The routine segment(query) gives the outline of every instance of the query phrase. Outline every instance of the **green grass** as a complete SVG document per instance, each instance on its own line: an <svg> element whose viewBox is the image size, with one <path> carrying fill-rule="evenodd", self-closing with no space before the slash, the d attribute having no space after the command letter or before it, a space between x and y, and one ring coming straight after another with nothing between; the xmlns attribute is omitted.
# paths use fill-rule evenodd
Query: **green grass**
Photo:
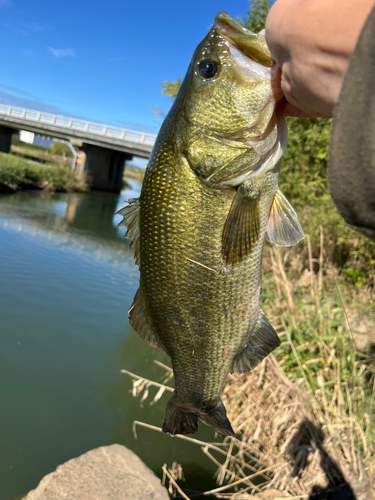
<svg viewBox="0 0 375 500"><path fill-rule="evenodd" d="M373 460L375 448L374 361L364 347L363 338L352 327L353 319L362 317L360 311L373 307L374 295L371 290L364 291L349 285L328 260L324 248L324 232L322 232L318 269L314 272L314 259L310 250L310 261L308 267L278 248L268 249L266 256L262 298L264 309L272 324L282 323L285 336L281 345L274 353L283 371L291 381L298 382L300 386L308 395L318 419L323 427L333 436L345 455L348 449L363 461L374 473L375 467ZM309 253L308 239L304 244L305 252ZM357 348L361 337L361 353ZM375 327L375 317L373 317L372 329ZM348 445L347 439L352 440Z"/></svg>
<svg viewBox="0 0 375 500"><path fill-rule="evenodd" d="M70 165L57 162L49 164L45 164L33 163L10 154L0 153L0 193L14 192L21 189L45 189L53 191L86 191L88 188L87 184L77 179L71 169Z"/></svg>
<svg viewBox="0 0 375 500"><path fill-rule="evenodd" d="M280 188L295 209L305 233L310 234L311 250L313 259L318 257L320 245L320 234L319 227L323 226L325 237L324 251L326 259L335 266L347 283L356 285L356 287L375 288L375 243L349 228L341 217L328 194L327 175L328 146L332 120L315 119L311 120L288 118L287 122L289 131L288 146L282 160L280 179ZM308 262L307 247L302 249L304 261ZM295 255L302 250L300 246L292 250Z"/></svg>

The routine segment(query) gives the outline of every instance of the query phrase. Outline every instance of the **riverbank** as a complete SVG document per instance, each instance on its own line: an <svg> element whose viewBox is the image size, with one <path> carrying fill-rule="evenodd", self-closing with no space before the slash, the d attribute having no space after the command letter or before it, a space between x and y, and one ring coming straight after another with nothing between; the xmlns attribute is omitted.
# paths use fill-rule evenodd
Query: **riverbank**
<svg viewBox="0 0 375 500"><path fill-rule="evenodd" d="M74 172L72 172L70 162L65 163L57 160L44 163L27 160L12 154L0 153L0 194L7 193L13 193L20 190L27 189L34 189L61 192L84 192L88 191L89 187L87 183L76 178Z"/></svg>

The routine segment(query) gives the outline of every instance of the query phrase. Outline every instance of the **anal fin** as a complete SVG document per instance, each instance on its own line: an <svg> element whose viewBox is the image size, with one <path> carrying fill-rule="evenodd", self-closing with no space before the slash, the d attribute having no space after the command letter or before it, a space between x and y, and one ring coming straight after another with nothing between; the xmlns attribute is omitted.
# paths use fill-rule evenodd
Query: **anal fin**
<svg viewBox="0 0 375 500"><path fill-rule="evenodd" d="M244 349L234 358L230 372L245 373L250 371L254 368L269 354L277 347L280 345L280 341L275 331L261 310L255 327L250 336Z"/></svg>
<svg viewBox="0 0 375 500"><path fill-rule="evenodd" d="M304 233L297 219L297 215L293 208L283 194L280 189L278 189L271 206L267 227L267 235L269 240L276 245L287 247L295 245L305 237Z"/></svg>
<svg viewBox="0 0 375 500"><path fill-rule="evenodd" d="M243 184L238 189L233 199L232 204L223 228L222 237L222 258L225 264L238 264L247 258L258 241L260 236L259 192L254 193L248 192L248 188Z"/></svg>
<svg viewBox="0 0 375 500"><path fill-rule="evenodd" d="M162 345L155 333L154 333L152 325L148 317L147 311L145 307L142 292L140 287L136 293L131 307L128 312L129 322L134 329L140 336L142 338L152 346L160 349L164 349Z"/></svg>

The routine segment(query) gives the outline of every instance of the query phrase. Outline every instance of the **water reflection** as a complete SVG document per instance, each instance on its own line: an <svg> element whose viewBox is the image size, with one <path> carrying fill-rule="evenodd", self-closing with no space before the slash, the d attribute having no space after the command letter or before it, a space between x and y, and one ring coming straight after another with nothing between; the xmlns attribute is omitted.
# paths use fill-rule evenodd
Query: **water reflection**
<svg viewBox="0 0 375 500"><path fill-rule="evenodd" d="M114 214L126 204L123 200L139 196L140 186L134 183L132 189L124 191L119 195L96 192L85 194L72 193L68 194L25 192L10 196L0 196L0 226L10 231L27 233L31 236L55 241L56 244L69 246L84 251L94 251L97 255L109 258L132 258L134 251L129 249L129 241L125 245L123 240L125 229L117 227L122 217Z"/></svg>
<svg viewBox="0 0 375 500"><path fill-rule="evenodd" d="M123 238L124 229L118 230L116 225L120 217L114 215L125 199L134 197L135 192L123 193L121 197L102 193L75 195L39 193L32 192L0 197L0 436L0 472L1 498L11 499L34 488L42 477L56 468L58 464L97 446L108 443L116 413L102 402L102 384L109 387L122 379L119 365L113 362L119 346L127 335L135 335L128 324L127 313L137 288L139 275L128 240ZM129 396L122 404L126 406L134 404Z"/></svg>
<svg viewBox="0 0 375 500"><path fill-rule="evenodd" d="M95 447L116 442L122 443L137 452L158 474L164 462L178 461L184 465L187 478L193 488L200 482L200 489L209 487L214 469L197 447L146 429L139 429L139 439L135 441L131 430L134 418L159 426L163 421L167 396L157 405L140 404L130 395L131 380L119 372L123 368L149 378L160 377L160 369L151 362L155 358L168 363L165 353L150 347L136 335L128 324L127 313L137 288L139 275L128 240L123 237L125 229L116 227L121 218L114 213L124 205L124 200L137 197L140 187L134 184L132 189L117 195L102 193L77 194L21 193L0 196L0 444L0 481L2 498L12 499L35 488L41 478L65 461ZM201 426L199 437L213 438L212 431Z"/></svg>

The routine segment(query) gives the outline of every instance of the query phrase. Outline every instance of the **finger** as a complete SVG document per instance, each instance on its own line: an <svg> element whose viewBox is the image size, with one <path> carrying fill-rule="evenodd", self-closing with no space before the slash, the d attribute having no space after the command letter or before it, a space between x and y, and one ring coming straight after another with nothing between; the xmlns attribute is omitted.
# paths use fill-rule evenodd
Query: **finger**
<svg viewBox="0 0 375 500"><path fill-rule="evenodd" d="M304 111L291 104L287 101L284 96L276 105L276 112L278 115L294 117L303 118L314 118L318 117L327 118L327 117L320 114L312 114Z"/></svg>

